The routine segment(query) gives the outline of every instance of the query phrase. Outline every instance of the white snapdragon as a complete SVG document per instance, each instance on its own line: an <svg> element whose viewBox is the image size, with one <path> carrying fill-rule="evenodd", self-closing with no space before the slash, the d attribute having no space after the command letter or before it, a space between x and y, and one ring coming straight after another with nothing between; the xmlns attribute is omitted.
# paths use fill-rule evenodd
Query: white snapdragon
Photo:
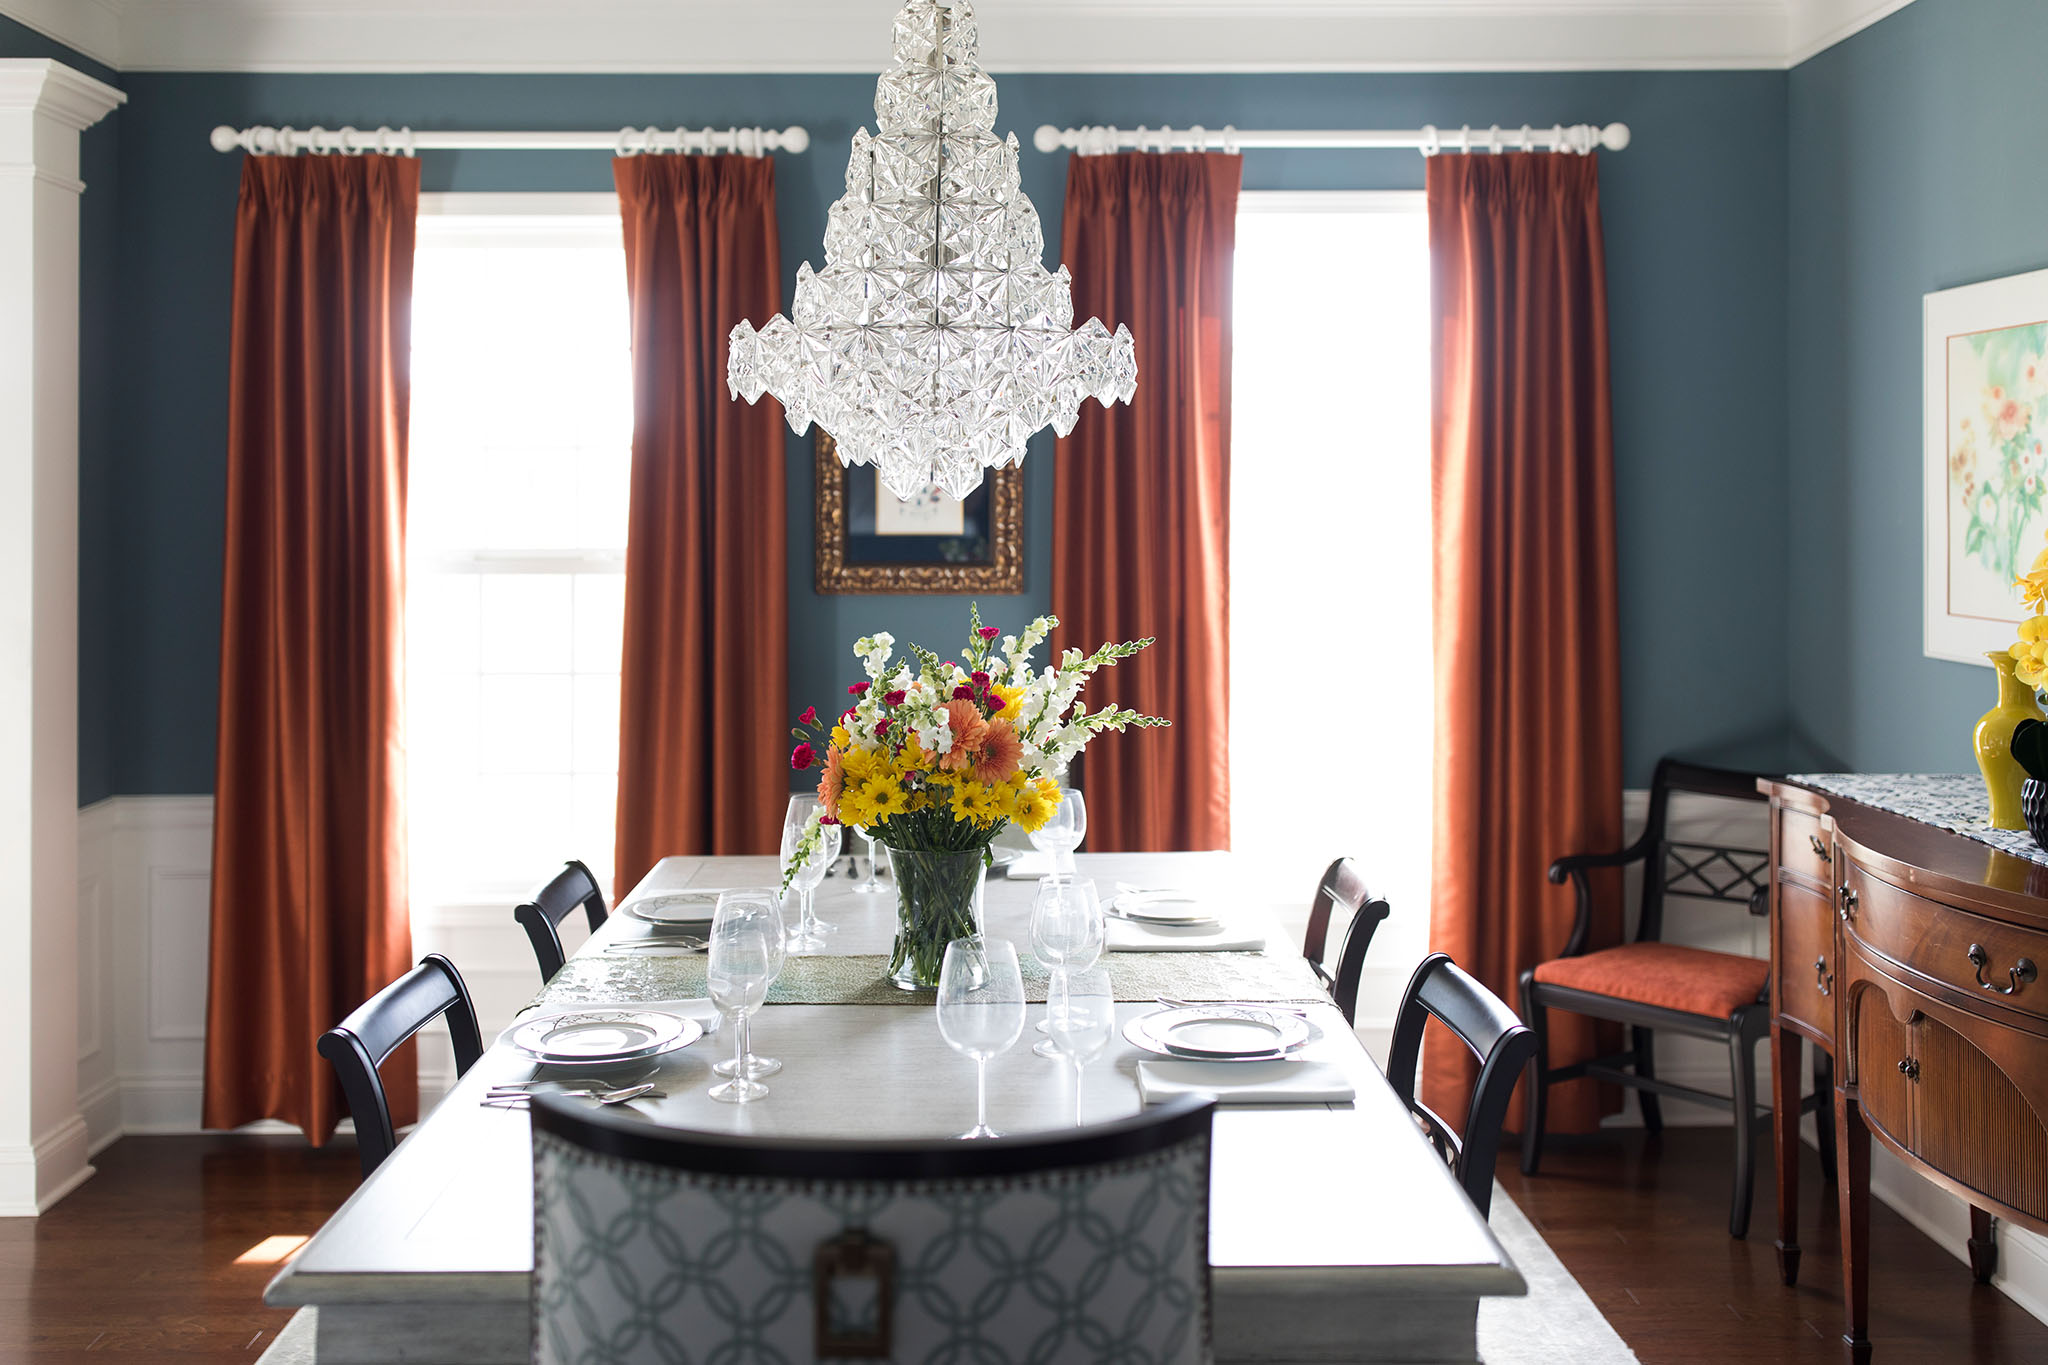
<svg viewBox="0 0 2048 1365"><path fill-rule="evenodd" d="M854 653L863 660L865 670L871 680L878 683L882 681L895 644L893 636L885 631L869 636L864 636L855 642Z"/></svg>

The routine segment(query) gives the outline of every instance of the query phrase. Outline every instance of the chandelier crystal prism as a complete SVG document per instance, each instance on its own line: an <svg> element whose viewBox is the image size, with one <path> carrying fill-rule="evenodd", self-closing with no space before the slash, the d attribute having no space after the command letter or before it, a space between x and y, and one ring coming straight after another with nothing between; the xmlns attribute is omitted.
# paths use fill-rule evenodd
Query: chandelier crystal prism
<svg viewBox="0 0 2048 1365"><path fill-rule="evenodd" d="M1018 139L996 137L996 83L980 66L976 25L970 0L909 0L894 22L894 65L879 78L875 104L879 133L861 129L853 139L844 195L829 211L823 271L799 268L793 308L758 330L743 321L732 331L728 375L732 393L753 403L765 392L779 399L798 434L815 422L834 437L843 463L875 465L889 490L907 500L933 485L960 499L982 483L985 470L1022 462L1029 437L1048 425L1070 434L1084 399L1129 402L1137 384L1135 349L1128 327L1112 333L1096 318L1075 330L1070 276L1044 269L1041 220L1020 186Z"/></svg>

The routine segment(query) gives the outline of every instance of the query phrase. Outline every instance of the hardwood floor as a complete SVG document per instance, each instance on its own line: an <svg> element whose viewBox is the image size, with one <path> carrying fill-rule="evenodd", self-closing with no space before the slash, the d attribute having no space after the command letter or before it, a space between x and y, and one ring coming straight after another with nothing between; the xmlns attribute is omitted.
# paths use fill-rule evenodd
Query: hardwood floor
<svg viewBox="0 0 2048 1365"><path fill-rule="evenodd" d="M99 1174L41 1219L0 1219L0 1361L252 1362L290 1316L259 1301L276 1263L235 1261L268 1239L311 1234L357 1185L356 1153L346 1142L316 1153L294 1138L183 1137L123 1139L99 1155ZM1727 1141L1724 1129L1669 1129L1656 1144L1637 1131L1552 1140L1541 1177L1524 1179L1509 1155L1500 1164L1500 1180L1646 1365L1731 1361L1837 1365L1840 1293L1831 1191L1811 1157L1802 1182L1804 1266L1798 1289L1779 1285L1771 1243L1770 1171L1760 1170L1755 1229L1745 1243L1725 1236ZM2048 1329L1992 1289L1975 1286L1963 1265L1874 1200L1872 1294L1878 1365L2032 1362L2048 1359Z"/></svg>
<svg viewBox="0 0 2048 1365"><path fill-rule="evenodd" d="M1795 1289L1780 1284L1773 1245L1776 1218L1769 1144L1761 1155L1751 1236L1736 1242L1726 1232L1730 1154L1726 1128L1669 1128L1655 1141L1636 1129L1548 1141L1540 1176L1522 1177L1516 1152L1502 1154L1497 1177L1645 1365L1730 1361L1840 1365L1841 1273L1834 1187L1823 1184L1816 1156L1807 1150L1801 1172L1801 1272ZM1871 1334L1876 1365L2017 1365L2048 1360L2048 1329L1991 1287L1976 1285L1965 1266L1873 1197L1871 1205Z"/></svg>
<svg viewBox="0 0 2048 1365"><path fill-rule="evenodd" d="M94 1159L99 1172L40 1219L0 1219L0 1361L79 1361L253 1362L291 1316L265 1307L259 1298L277 1263L235 1263L265 1238L309 1236L354 1191L360 1177L353 1143L343 1141L315 1153L296 1137L134 1137L116 1142Z"/></svg>

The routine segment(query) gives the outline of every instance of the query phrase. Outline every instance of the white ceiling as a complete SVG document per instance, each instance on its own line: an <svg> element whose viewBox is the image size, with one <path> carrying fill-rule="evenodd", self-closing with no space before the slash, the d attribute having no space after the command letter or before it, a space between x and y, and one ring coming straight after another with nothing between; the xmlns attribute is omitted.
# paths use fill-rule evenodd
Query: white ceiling
<svg viewBox="0 0 2048 1365"><path fill-rule="evenodd" d="M1330 71L1782 68L1796 63L1902 7L1911 0L979 0L984 59L995 71ZM876 71L886 62L890 18L901 0L0 0L1 13L114 67L129 70L342 71L694 71L699 72Z"/></svg>

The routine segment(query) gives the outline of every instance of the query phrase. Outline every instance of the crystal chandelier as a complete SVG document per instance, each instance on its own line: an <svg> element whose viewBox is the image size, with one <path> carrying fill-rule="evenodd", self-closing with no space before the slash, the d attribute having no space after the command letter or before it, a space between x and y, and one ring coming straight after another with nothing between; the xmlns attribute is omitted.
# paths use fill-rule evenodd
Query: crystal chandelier
<svg viewBox="0 0 2048 1365"><path fill-rule="evenodd" d="M854 135L844 195L829 211L823 272L801 266L791 316L777 316L759 331L742 321L730 336L729 384L751 404L767 391L782 401L791 427L800 433L815 422L834 437L843 463L875 465L892 493L907 500L932 485L961 498L981 484L985 470L1021 462L1029 436L1051 423L1062 437L1072 430L1084 398L1129 402L1136 388L1136 361L1131 333L1091 320L1076 331L1069 274L1044 270L1041 221L1020 186L1018 141L996 138L996 83L980 66L971 0L908 0L894 23L894 64L879 80L875 106L880 132Z"/></svg>

